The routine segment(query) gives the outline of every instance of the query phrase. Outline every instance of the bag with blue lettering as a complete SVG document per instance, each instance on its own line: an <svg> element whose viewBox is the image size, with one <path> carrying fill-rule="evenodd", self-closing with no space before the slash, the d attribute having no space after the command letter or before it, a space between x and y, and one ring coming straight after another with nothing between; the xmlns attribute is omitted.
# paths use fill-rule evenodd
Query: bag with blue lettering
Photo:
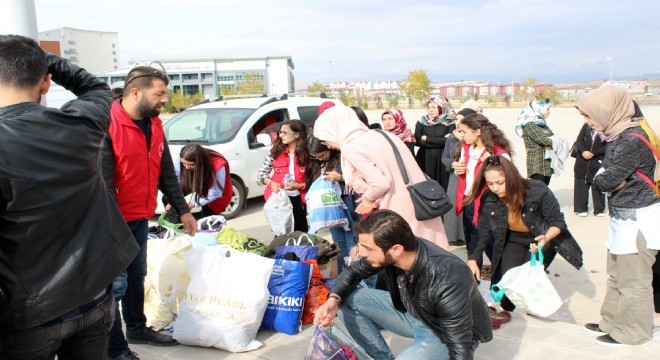
<svg viewBox="0 0 660 360"><path fill-rule="evenodd" d="M314 234L320 229L338 226L342 226L345 231L349 231L349 224L345 205L341 199L341 189L338 183L325 180L323 174L313 182L305 197L308 215L309 233Z"/></svg>
<svg viewBox="0 0 660 360"><path fill-rule="evenodd" d="M276 259L270 278L268 285L268 289L270 293L269 302L260 328L272 330L290 335L296 335L301 329L302 324L301 320L303 312L304 301L311 277L312 271L312 265L301 262L283 259Z"/></svg>
<svg viewBox="0 0 660 360"><path fill-rule="evenodd" d="M318 260L318 249L312 240L308 235L303 233L297 239L293 238L288 238L284 246L277 246L274 258L282 257L288 253L294 253L298 259L303 260Z"/></svg>

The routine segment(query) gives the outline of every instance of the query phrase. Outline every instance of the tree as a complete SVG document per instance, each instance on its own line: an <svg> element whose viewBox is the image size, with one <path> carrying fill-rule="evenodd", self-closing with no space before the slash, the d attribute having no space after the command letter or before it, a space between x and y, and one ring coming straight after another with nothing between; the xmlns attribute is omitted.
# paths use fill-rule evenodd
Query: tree
<svg viewBox="0 0 660 360"><path fill-rule="evenodd" d="M260 94L264 93L264 81L261 74L257 73L243 73L243 81L236 81L236 94Z"/></svg>
<svg viewBox="0 0 660 360"><path fill-rule="evenodd" d="M347 92L341 92L340 97L340 101L346 106L350 106L357 105L357 103L356 99L350 92L346 91Z"/></svg>
<svg viewBox="0 0 660 360"><path fill-rule="evenodd" d="M419 100L421 102L427 100L432 90L431 82L427 74L427 70L419 69L421 70L415 70L410 72L407 78L401 86L401 89L409 96Z"/></svg>
<svg viewBox="0 0 660 360"><path fill-rule="evenodd" d="M520 87L516 88L514 94L515 98L520 100L524 102L527 102L535 98L535 87L537 83L537 79L533 78L528 78L520 84L522 89Z"/></svg>
<svg viewBox="0 0 660 360"><path fill-rule="evenodd" d="M205 96L201 93L198 93L190 95L185 95L180 91L175 93L168 89L168 100L164 107L164 112L170 113L174 113L179 112L203 100Z"/></svg>
<svg viewBox="0 0 660 360"><path fill-rule="evenodd" d="M323 92L327 93L329 92L329 88L324 86L317 80L318 81L315 81L307 87L307 92Z"/></svg>

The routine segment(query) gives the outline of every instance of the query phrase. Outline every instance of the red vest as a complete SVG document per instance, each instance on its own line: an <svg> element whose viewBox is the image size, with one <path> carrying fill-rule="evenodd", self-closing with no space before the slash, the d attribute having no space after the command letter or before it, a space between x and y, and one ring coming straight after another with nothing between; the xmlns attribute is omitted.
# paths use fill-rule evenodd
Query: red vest
<svg viewBox="0 0 660 360"><path fill-rule="evenodd" d="M121 212L125 220L130 221L152 217L155 213L157 202L158 178L161 172L161 161L164 148L164 134L161 120L157 117L151 118L150 133L150 146L148 152L145 134L134 122L117 101L113 101L111 108L111 120L108 131L110 135L114 157L115 166L114 173L114 184L116 192L116 198Z"/></svg>
<svg viewBox="0 0 660 360"><path fill-rule="evenodd" d="M213 170L213 174L210 180L212 184L216 181L215 174L224 167L226 176L224 184L219 184L222 188L222 193L221 197L207 204L216 214L220 214L224 211L231 201L233 191L228 162L222 155L214 151L210 151L210 159Z"/></svg>
<svg viewBox="0 0 660 360"><path fill-rule="evenodd" d="M456 198L455 210L458 217L464 208L462 203L465 196L466 182L466 173L458 176L458 180ZM477 223L480 205L480 196L474 200L474 216L473 221L476 226ZM471 145L462 142L462 148L465 155L464 163L467 166L469 154L469 149ZM474 174L475 176L479 173L482 163L483 154L487 151L484 149L476 165ZM497 155L508 154L508 152L496 144L493 149L496 156ZM482 189L481 192L482 194L485 189Z"/></svg>
<svg viewBox="0 0 660 360"><path fill-rule="evenodd" d="M281 186L284 187L283 183L284 177L289 171L289 162L290 158L288 152L288 148L286 148L285 152L284 152L272 160L273 170L269 181L274 181L280 183ZM295 183L305 183L305 166L301 166L295 163L294 166ZM272 192L270 185L265 187L264 196L267 201ZM307 189L299 189L302 203L305 203L305 196ZM298 160L294 155L294 162Z"/></svg>

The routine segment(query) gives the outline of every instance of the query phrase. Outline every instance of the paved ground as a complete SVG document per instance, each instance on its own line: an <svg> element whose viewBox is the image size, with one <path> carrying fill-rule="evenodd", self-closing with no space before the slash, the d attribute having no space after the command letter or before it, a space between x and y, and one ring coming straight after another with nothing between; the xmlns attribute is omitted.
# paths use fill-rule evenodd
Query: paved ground
<svg viewBox="0 0 660 360"><path fill-rule="evenodd" d="M555 359L559 358L584 359L656 359L660 353L660 336L644 345L613 348L604 347L594 342L595 336L584 332L581 326L587 322L598 321L600 305L604 295L606 278L604 237L607 230L608 218L578 217L572 211L573 161L569 158L565 173L552 179L551 186L562 206L569 228L581 245L584 252L584 267L578 272L559 257L550 268L551 279L564 302L559 311L546 320L514 312L512 321L496 331L494 340L480 346L476 354L476 359ZM314 331L313 326L307 326L302 333L292 336L264 331L259 332L258 339L266 344L261 348L248 353L233 354L221 350L186 346L163 348L148 346L130 346L143 360L174 359L180 360L195 359L303 359ZM229 221L229 225L258 239L268 239L272 238L262 212L263 200L255 199L249 201L244 213L236 219ZM486 109L486 115L506 132L516 151L514 160L524 175L524 144L513 132L514 119L519 110L507 109ZM573 141L581 125L574 108L558 108L553 110L550 125L555 132ZM396 354L408 344L409 340L384 332ZM660 119L660 107L642 108L648 118ZM465 247L451 248L457 256L465 258ZM411 122L419 116L419 111L411 110L406 116ZM380 111L370 111L369 116L372 122L379 117Z"/></svg>

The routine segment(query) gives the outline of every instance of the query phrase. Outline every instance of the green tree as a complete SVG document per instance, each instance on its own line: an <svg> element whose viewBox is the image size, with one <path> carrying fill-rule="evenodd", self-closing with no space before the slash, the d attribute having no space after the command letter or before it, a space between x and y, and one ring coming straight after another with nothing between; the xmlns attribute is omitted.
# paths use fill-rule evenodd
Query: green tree
<svg viewBox="0 0 660 360"><path fill-rule="evenodd" d="M550 103L554 106L560 105L562 103L563 99L563 98L560 92L556 90L554 86L553 86L551 90L541 92L541 93L538 98L540 99L544 99L548 98L550 99Z"/></svg>
<svg viewBox="0 0 660 360"><path fill-rule="evenodd" d="M357 100L355 96L354 96L349 92L341 92L340 97L341 102L346 106L350 106L357 105Z"/></svg>
<svg viewBox="0 0 660 360"><path fill-rule="evenodd" d="M323 92L327 93L329 92L329 88L322 85L318 80L316 81L315 81L307 87L307 92Z"/></svg>
<svg viewBox="0 0 660 360"><path fill-rule="evenodd" d="M399 97L400 96L396 95L388 99L389 107L392 108L398 108L399 102Z"/></svg>
<svg viewBox="0 0 660 360"><path fill-rule="evenodd" d="M414 70L409 73L407 78L401 86L401 88L407 95L419 100L421 102L429 98L432 88L430 80L427 74L427 70L422 69L418 70Z"/></svg>
<svg viewBox="0 0 660 360"><path fill-rule="evenodd" d="M174 113L179 112L205 99L203 93L198 93L190 95L185 95L180 91L175 93L171 90L168 90L168 100L164 107L164 112L170 113Z"/></svg>
<svg viewBox="0 0 660 360"><path fill-rule="evenodd" d="M520 101L527 102L535 98L535 87L537 83L537 79L533 78L527 78L522 82L520 87L516 87L514 97Z"/></svg>
<svg viewBox="0 0 660 360"><path fill-rule="evenodd" d="M237 81L236 86L236 94L260 94L264 93L264 81L260 73L243 73L243 80Z"/></svg>

